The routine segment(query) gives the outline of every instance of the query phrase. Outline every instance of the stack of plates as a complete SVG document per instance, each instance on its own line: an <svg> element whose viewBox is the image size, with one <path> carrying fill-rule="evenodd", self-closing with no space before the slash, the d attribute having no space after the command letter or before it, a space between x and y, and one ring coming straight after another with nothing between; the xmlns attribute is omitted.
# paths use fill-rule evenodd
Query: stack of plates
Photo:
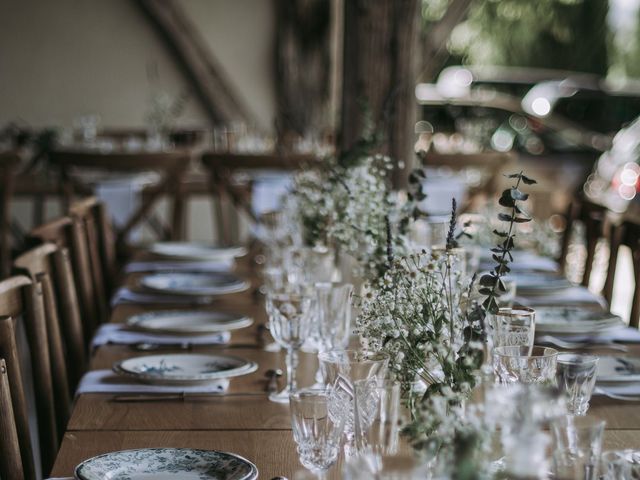
<svg viewBox="0 0 640 480"><path fill-rule="evenodd" d="M258 367L256 363L238 357L223 355L186 354L167 354L163 355L153 355L131 358L117 362L113 366L113 370L117 373L134 379L143 383L162 385L176 385L183 386L198 385L213 382L221 379L245 375L256 371Z"/></svg>
<svg viewBox="0 0 640 480"><path fill-rule="evenodd" d="M167 335L205 335L248 327L252 324L253 320L245 316L219 312L191 310L184 311L178 310L160 310L135 315L127 319L127 326L132 329L151 333Z"/></svg>
<svg viewBox="0 0 640 480"><path fill-rule="evenodd" d="M596 334L613 329L624 327L624 322L617 316L607 312L601 311L595 311L578 307L567 306L563 307L559 306L551 306L547 307L535 307L536 314L535 327L537 333L570 334Z"/></svg>
<svg viewBox="0 0 640 480"><path fill-rule="evenodd" d="M161 478L190 478L202 480L255 480L258 476L258 471L255 465L243 458L234 454L216 451L170 448L144 448L146 449L127 450L109 453L91 458L78 465L75 471L76 478L80 480L87 480Z"/></svg>
<svg viewBox="0 0 640 480"><path fill-rule="evenodd" d="M155 255L166 258L184 260L209 260L207 261L222 260L240 257L247 253L246 248L237 246L235 247L218 247L207 244L187 242L158 242L150 246L149 252Z"/></svg>
<svg viewBox="0 0 640 480"><path fill-rule="evenodd" d="M249 282L243 280L236 276L231 274L218 272L219 273L159 273L143 276L140 280L140 285L149 290L161 293L191 296L214 296L240 292L247 290L250 286Z"/></svg>

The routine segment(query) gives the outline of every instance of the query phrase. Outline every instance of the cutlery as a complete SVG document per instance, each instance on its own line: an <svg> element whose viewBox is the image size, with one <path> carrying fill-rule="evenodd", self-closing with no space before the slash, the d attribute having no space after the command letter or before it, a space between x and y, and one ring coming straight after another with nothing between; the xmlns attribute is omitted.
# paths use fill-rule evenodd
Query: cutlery
<svg viewBox="0 0 640 480"><path fill-rule="evenodd" d="M139 342L132 344L127 344L133 349L139 351L172 350L191 350L196 347L221 348L227 349L240 348L255 348L258 346L254 344L245 344L203 343L180 342L172 343ZM118 345L118 343L109 343L112 345Z"/></svg>
<svg viewBox="0 0 640 480"><path fill-rule="evenodd" d="M595 387L595 394L600 394L612 399L624 401L631 401L636 402L640 401L640 396L615 394L600 387Z"/></svg>
<svg viewBox="0 0 640 480"><path fill-rule="evenodd" d="M174 401L205 400L230 397L255 396L265 396L265 392L221 392L199 393L180 392L173 394L129 394L114 395L111 399L111 401L119 403L152 402Z"/></svg>
<svg viewBox="0 0 640 480"><path fill-rule="evenodd" d="M609 349L624 352L628 352L628 346L623 345L612 342L596 343L581 341L583 342L577 342L565 340L551 335L543 335L537 338L537 341L544 344L550 344L565 349L587 349L591 348L602 349Z"/></svg>

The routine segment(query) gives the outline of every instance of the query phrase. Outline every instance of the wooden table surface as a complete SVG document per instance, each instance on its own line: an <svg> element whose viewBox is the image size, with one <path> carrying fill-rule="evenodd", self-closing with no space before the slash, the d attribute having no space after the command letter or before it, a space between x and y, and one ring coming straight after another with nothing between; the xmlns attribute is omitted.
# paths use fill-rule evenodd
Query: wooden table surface
<svg viewBox="0 0 640 480"><path fill-rule="evenodd" d="M301 469L292 436L288 405L270 402L265 392L266 382L265 371L274 368L284 369L284 352L266 352L258 341L257 328L266 321L262 299L252 290L222 298L209 305L196 308L229 311L250 315L256 322L251 326L232 333L230 346L194 347L193 352L222 353L244 357L258 363L259 369L252 374L231 379L229 393L252 393L252 395L145 402L118 402L111 393L87 393L78 396L51 476L71 476L75 466L83 460L98 454L125 449L151 447L183 447L221 450L236 453L254 462L260 471L260 478L269 479L280 474L292 479L295 472ZM611 400L603 397L594 397L588 414L607 420L605 448L640 448L640 409L636 403ZM110 369L114 362L125 358L147 354L122 345L105 345L94 351L90 369ZM300 353L299 381L301 386L312 385L317 367L316 355ZM172 308L168 306L119 305L113 310L111 322L122 323L133 314L157 309ZM330 472L328 479L340 478L338 464ZM128 285L136 285L137 275L131 275L125 280ZM629 353L640 355L640 346L632 346ZM604 350L602 354L614 354Z"/></svg>

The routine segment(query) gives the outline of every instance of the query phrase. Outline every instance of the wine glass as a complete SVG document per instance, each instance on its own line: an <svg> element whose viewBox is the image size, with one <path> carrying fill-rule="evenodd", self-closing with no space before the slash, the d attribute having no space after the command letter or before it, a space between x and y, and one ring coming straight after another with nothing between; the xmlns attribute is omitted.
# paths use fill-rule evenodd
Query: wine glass
<svg viewBox="0 0 640 480"><path fill-rule="evenodd" d="M311 321L311 298L306 294L295 291L277 291L268 293L266 299L266 307L269 320L270 331L276 342L286 349L287 387L280 392L270 395L269 399L276 402L285 403L289 401L289 394L296 391L296 372L298 361L298 351L310 333Z"/></svg>

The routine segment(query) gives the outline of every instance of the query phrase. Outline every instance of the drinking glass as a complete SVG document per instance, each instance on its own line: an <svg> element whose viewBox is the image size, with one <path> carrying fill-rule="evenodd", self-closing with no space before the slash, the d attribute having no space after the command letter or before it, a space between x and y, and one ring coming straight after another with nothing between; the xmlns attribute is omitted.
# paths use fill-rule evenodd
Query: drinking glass
<svg viewBox="0 0 640 480"><path fill-rule="evenodd" d="M491 330L491 338L494 347L511 346L533 347L535 330L535 310L527 307L520 307L510 308L500 308L496 314L490 316Z"/></svg>
<svg viewBox="0 0 640 480"><path fill-rule="evenodd" d="M293 434L301 464L306 468L317 474L323 472L336 462L340 449L340 443L343 432L345 418L332 416L329 412L329 392L324 389L302 389L289 396Z"/></svg>
<svg viewBox="0 0 640 480"><path fill-rule="evenodd" d="M366 423L375 409L375 401L372 408L367 407L372 405L370 392L381 383L386 374L389 358L387 354L380 352L368 352L356 350L331 350L319 353L318 357L324 383L331 390L330 399L330 415L336 417L341 416L345 417L345 434L347 438L347 444L345 448L348 453L353 453L355 434L355 427L354 422L356 403L357 403L354 385L356 381L368 380L367 388L361 387L360 392L363 396L359 398L361 405L359 411L361 415L361 422ZM358 428L362 425L359 421Z"/></svg>
<svg viewBox="0 0 640 480"><path fill-rule="evenodd" d="M554 470L556 478L564 480L597 480L605 421L589 417L579 417L568 415L552 422L552 431L555 442L555 448L553 456Z"/></svg>
<svg viewBox="0 0 640 480"><path fill-rule="evenodd" d="M600 459L600 468L599 472L601 480L636 480L640 479L640 451L627 449L629 450L615 450L603 452Z"/></svg>
<svg viewBox="0 0 640 480"><path fill-rule="evenodd" d="M356 430L360 436L355 441L358 454L366 456L371 467L376 471L380 471L383 467L383 457L397 455L399 446L400 414L400 383L396 381L384 380L380 385L370 380L359 380L354 383L355 396L357 403L356 417L360 422L361 428ZM369 403L361 400L370 399ZM364 403L365 409L361 408Z"/></svg>
<svg viewBox="0 0 640 480"><path fill-rule="evenodd" d="M535 346L531 348L524 346L503 346L495 347L492 352L494 372L499 383L506 384L522 383L530 384L555 385L556 368L558 351L549 347L545 347Z"/></svg>
<svg viewBox="0 0 640 480"><path fill-rule="evenodd" d="M316 284L316 297L314 327L317 347L319 352L338 349L345 349L348 345L350 333L351 317L351 298L353 290L353 285L349 283L337 282L322 282ZM322 383L322 373L319 366L315 381Z"/></svg>
<svg viewBox="0 0 640 480"><path fill-rule="evenodd" d="M349 342L351 319L351 298L353 290L353 285L349 283L335 282L322 282L316 284L316 294L317 298L316 311L316 317L319 335L319 344L322 351L341 349L345 349Z"/></svg>
<svg viewBox="0 0 640 480"><path fill-rule="evenodd" d="M302 285L307 287L312 286L317 282L329 282L333 279L334 267L333 256L327 248L323 247L301 247L295 246L284 249L283 264L286 273L287 281L292 284Z"/></svg>
<svg viewBox="0 0 640 480"><path fill-rule="evenodd" d="M557 384L559 389L565 394L567 402L567 410L569 414L581 416L586 414L589 407L589 402L595 386L598 361L598 357L591 355L584 355L568 353L563 353L558 355L557 360Z"/></svg>
<svg viewBox="0 0 640 480"><path fill-rule="evenodd" d="M308 295L297 292L281 291L279 292L268 292L266 299L266 308L269 319L270 331L276 342L286 349L286 364L288 385L283 391L270 395L269 400L284 403L289 401L288 396L296 390L296 372L298 361L298 351L310 333L311 299Z"/></svg>

